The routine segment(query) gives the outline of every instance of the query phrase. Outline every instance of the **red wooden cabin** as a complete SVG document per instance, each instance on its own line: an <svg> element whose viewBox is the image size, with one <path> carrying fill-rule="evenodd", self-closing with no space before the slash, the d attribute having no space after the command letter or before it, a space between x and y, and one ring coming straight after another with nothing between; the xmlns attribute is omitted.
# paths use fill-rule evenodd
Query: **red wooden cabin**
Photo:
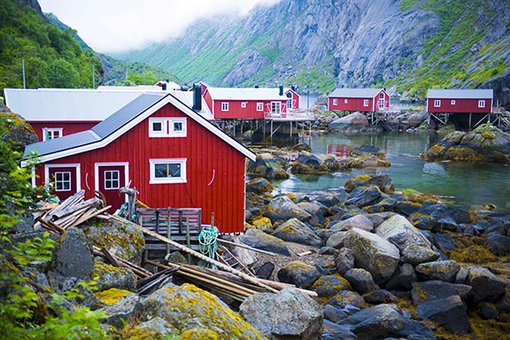
<svg viewBox="0 0 510 340"><path fill-rule="evenodd" d="M493 89L429 89L427 97L427 111L431 113L491 113L493 110Z"/></svg>
<svg viewBox="0 0 510 340"><path fill-rule="evenodd" d="M212 87L202 83L202 95L214 119L265 119L268 115L277 116L285 116L289 109L299 109L299 96L293 89L275 88L228 88Z"/></svg>
<svg viewBox="0 0 510 340"><path fill-rule="evenodd" d="M25 151L25 157L34 152L39 154L39 163L36 167L33 182L36 186L53 183L55 193L61 200L84 188L87 197L92 197L96 189L104 194L108 204L117 208L125 201L125 197L120 195L118 189L129 183L139 191L139 199L153 208L202 208L203 223L210 223L210 214L214 211L215 221L221 232L244 232L245 184L245 158L255 160L255 155L171 94L141 94L141 95L109 117L89 130L60 138L28 145Z"/></svg>
<svg viewBox="0 0 510 340"><path fill-rule="evenodd" d="M384 89L376 89L368 88L370 89L358 88L337 88L328 96L328 106L330 111L374 112L385 111L389 110L391 97L389 95Z"/></svg>
<svg viewBox="0 0 510 340"><path fill-rule="evenodd" d="M87 130L103 120L137 97L141 93L131 92L107 92L95 90L75 89L38 89L34 90L22 89L4 89L6 105L11 111L20 115L31 125L40 141L58 138L78 132Z"/></svg>

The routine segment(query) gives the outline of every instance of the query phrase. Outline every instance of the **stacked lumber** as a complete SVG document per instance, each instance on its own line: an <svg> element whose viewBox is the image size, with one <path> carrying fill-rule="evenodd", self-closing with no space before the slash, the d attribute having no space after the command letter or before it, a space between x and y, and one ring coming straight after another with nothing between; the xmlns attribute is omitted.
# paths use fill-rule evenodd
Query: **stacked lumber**
<svg viewBox="0 0 510 340"><path fill-rule="evenodd" d="M60 233L69 228L74 227L94 217L108 219L109 217L106 212L111 206L98 209L101 203L101 201L97 198L92 198L84 201L85 190L80 190L80 191L63 201L58 205L51 203L46 203L38 208L34 215L37 222L34 228L38 228L42 226L53 231Z"/></svg>

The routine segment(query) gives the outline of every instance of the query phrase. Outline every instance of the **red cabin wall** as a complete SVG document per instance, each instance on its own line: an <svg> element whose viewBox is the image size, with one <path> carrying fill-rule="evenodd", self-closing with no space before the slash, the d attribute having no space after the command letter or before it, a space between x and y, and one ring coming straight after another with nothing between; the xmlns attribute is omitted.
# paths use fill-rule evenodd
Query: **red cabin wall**
<svg viewBox="0 0 510 340"><path fill-rule="evenodd" d="M63 136L71 134L88 130L100 122L101 121L61 121L63 122L55 121L29 121L29 123L32 127L37 136L39 141L43 141L43 134L42 130L45 128L63 128L62 132Z"/></svg>
<svg viewBox="0 0 510 340"><path fill-rule="evenodd" d="M492 110L492 99L457 99L453 98L449 99L437 99L429 98L427 104L428 112L437 113L490 113ZM478 100L485 100L485 108L478 108ZM441 107L434 107L434 100L441 100ZM452 99L456 101L455 105L451 104Z"/></svg>
<svg viewBox="0 0 510 340"><path fill-rule="evenodd" d="M300 107L300 96L295 92L291 90L289 90L285 93L291 93L292 95L293 105L293 109L299 109Z"/></svg>
<svg viewBox="0 0 510 340"><path fill-rule="evenodd" d="M334 111L352 111L369 112L373 112L373 98L356 98L334 97L330 97L328 100L329 110ZM369 99L368 106L363 105L365 99ZM337 105L333 105L333 99L338 99ZM345 103L345 99L347 99L349 103Z"/></svg>
<svg viewBox="0 0 510 340"><path fill-rule="evenodd" d="M213 104L213 100L208 89L205 85L202 85L202 96L204 99L210 111L214 118Z"/></svg>
<svg viewBox="0 0 510 340"><path fill-rule="evenodd" d="M261 119L265 118L265 113L270 111L270 106L273 101L263 100L214 100L214 119ZM222 102L229 102L229 111L222 111ZM260 102L264 103L264 107L263 111L256 111L256 105ZM282 112L286 112L286 100L281 100L281 108ZM246 108L242 108L241 105L242 101L247 103Z"/></svg>
<svg viewBox="0 0 510 340"><path fill-rule="evenodd" d="M49 162L48 164L81 163L81 185L88 197L92 197L94 188L94 164L101 162L128 162L131 187L135 187L140 192L139 199L151 207L156 208L173 207L177 208L194 207L202 208L203 223L209 224L211 220L211 213L214 212L215 224L223 233L244 232L245 164L245 156L188 117L186 138L148 138L148 119L146 119L104 148L90 151ZM149 158L186 158L187 182L175 184L149 184L150 179ZM179 117L186 116L169 104L152 114L152 117ZM44 165L37 168L37 185L43 184Z"/></svg>

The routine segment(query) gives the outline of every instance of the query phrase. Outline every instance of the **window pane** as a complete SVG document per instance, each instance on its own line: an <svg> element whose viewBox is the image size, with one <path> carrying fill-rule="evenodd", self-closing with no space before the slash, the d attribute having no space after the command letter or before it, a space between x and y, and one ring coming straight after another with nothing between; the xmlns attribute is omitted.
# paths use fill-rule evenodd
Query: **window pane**
<svg viewBox="0 0 510 340"><path fill-rule="evenodd" d="M153 131L161 132L162 130L162 123L160 122L154 122L153 121L152 126Z"/></svg>
<svg viewBox="0 0 510 340"><path fill-rule="evenodd" d="M183 131L183 123L181 122L174 122L173 127L174 131Z"/></svg>
<svg viewBox="0 0 510 340"><path fill-rule="evenodd" d="M168 177L167 172L167 164L155 164L155 177L158 178L164 178Z"/></svg>

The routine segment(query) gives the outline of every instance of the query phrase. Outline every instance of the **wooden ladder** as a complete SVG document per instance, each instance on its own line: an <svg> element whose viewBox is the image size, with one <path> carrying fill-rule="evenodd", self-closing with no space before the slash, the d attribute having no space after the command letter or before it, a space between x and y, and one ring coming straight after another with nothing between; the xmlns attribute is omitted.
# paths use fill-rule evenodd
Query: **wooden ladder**
<svg viewBox="0 0 510 340"><path fill-rule="evenodd" d="M243 272L251 276L255 277L255 276L251 270L247 267L240 261L237 258L227 247L220 245L217 247L223 251L223 256L217 254L217 256L221 262L233 268Z"/></svg>

